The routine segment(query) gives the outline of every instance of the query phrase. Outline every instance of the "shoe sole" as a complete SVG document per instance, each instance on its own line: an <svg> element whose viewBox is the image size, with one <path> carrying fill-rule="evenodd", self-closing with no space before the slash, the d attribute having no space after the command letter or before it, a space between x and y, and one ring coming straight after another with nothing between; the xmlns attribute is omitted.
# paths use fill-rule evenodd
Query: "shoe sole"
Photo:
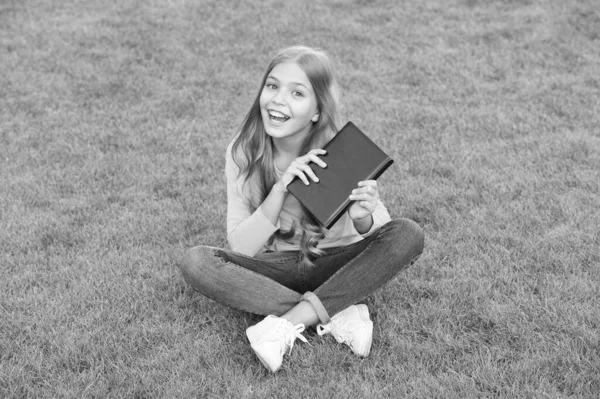
<svg viewBox="0 0 600 399"><path fill-rule="evenodd" d="M260 353L254 346L255 345L251 345L251 347L255 353L257 357L260 361L270 372L275 373L280 368L275 368L275 369L270 365L267 359L262 357Z"/></svg>
<svg viewBox="0 0 600 399"><path fill-rule="evenodd" d="M355 305L358 311L360 317L365 323L368 333L368 339L363 346L359 350L354 353L362 357L367 357L370 353L372 343L373 323L370 319L369 312L367 305L363 304L358 304L360 305Z"/></svg>

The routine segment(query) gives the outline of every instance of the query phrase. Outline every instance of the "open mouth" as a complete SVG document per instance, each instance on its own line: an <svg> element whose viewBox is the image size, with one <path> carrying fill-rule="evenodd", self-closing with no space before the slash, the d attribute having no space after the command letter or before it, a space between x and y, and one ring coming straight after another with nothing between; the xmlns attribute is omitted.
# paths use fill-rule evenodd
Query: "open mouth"
<svg viewBox="0 0 600 399"><path fill-rule="evenodd" d="M279 123L283 123L287 121L287 120L291 118L280 112L272 110L268 110L269 117L272 122Z"/></svg>

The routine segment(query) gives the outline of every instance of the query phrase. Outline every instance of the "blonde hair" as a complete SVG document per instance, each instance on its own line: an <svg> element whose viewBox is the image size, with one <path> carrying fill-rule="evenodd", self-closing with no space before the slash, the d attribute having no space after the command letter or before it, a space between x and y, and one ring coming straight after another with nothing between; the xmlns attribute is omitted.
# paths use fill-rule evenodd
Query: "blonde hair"
<svg viewBox="0 0 600 399"><path fill-rule="evenodd" d="M310 131L300 149L300 154L304 154L315 148L321 148L337 133L339 126L339 89L331 62L327 54L319 49L302 46L294 46L279 51L270 62L263 76L259 91L251 107L242 124L239 134L235 137L232 148L232 156L240 171L239 177L244 185L250 181L258 181L258 188L249 183L246 192L248 204L251 211L256 210L264 200L277 180L274 163L272 140L265 132L260 110L260 96L268 76L277 65L287 62L295 62L305 73L315 93L319 118L317 122L313 122ZM318 241L324 238L324 227L302 206L303 215L300 221L301 236L300 247L303 257L303 261L311 264L314 259L323 252L317 248ZM277 230L269 243L275 238L285 240L294 236L298 225L293 225L290 231Z"/></svg>

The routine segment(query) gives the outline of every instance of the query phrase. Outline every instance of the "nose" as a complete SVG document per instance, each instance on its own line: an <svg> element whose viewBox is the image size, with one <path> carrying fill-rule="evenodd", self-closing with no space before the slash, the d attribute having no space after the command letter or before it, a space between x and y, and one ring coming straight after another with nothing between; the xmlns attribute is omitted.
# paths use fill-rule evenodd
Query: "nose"
<svg viewBox="0 0 600 399"><path fill-rule="evenodd" d="M285 104L285 100L284 95L281 90L277 90L272 99L272 102L277 104L279 105L283 105Z"/></svg>

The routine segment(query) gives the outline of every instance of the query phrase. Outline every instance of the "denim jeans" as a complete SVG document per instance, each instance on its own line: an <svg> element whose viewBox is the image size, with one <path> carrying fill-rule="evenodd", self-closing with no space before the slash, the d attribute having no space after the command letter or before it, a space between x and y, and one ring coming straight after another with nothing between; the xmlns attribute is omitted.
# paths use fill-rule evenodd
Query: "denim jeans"
<svg viewBox="0 0 600 399"><path fill-rule="evenodd" d="M424 244L424 233L416 223L407 219L397 219L386 224L361 241L347 246L323 249L326 253L316 258L312 267L302 262L299 251L273 252L260 253L252 258L229 250L206 246L197 246L188 251L186 258L179 266L184 278L192 287L211 299L228 306L259 315L282 315L304 299L312 304L322 324L328 323L331 316L360 301L392 279L402 270L414 262L422 252Z"/></svg>

